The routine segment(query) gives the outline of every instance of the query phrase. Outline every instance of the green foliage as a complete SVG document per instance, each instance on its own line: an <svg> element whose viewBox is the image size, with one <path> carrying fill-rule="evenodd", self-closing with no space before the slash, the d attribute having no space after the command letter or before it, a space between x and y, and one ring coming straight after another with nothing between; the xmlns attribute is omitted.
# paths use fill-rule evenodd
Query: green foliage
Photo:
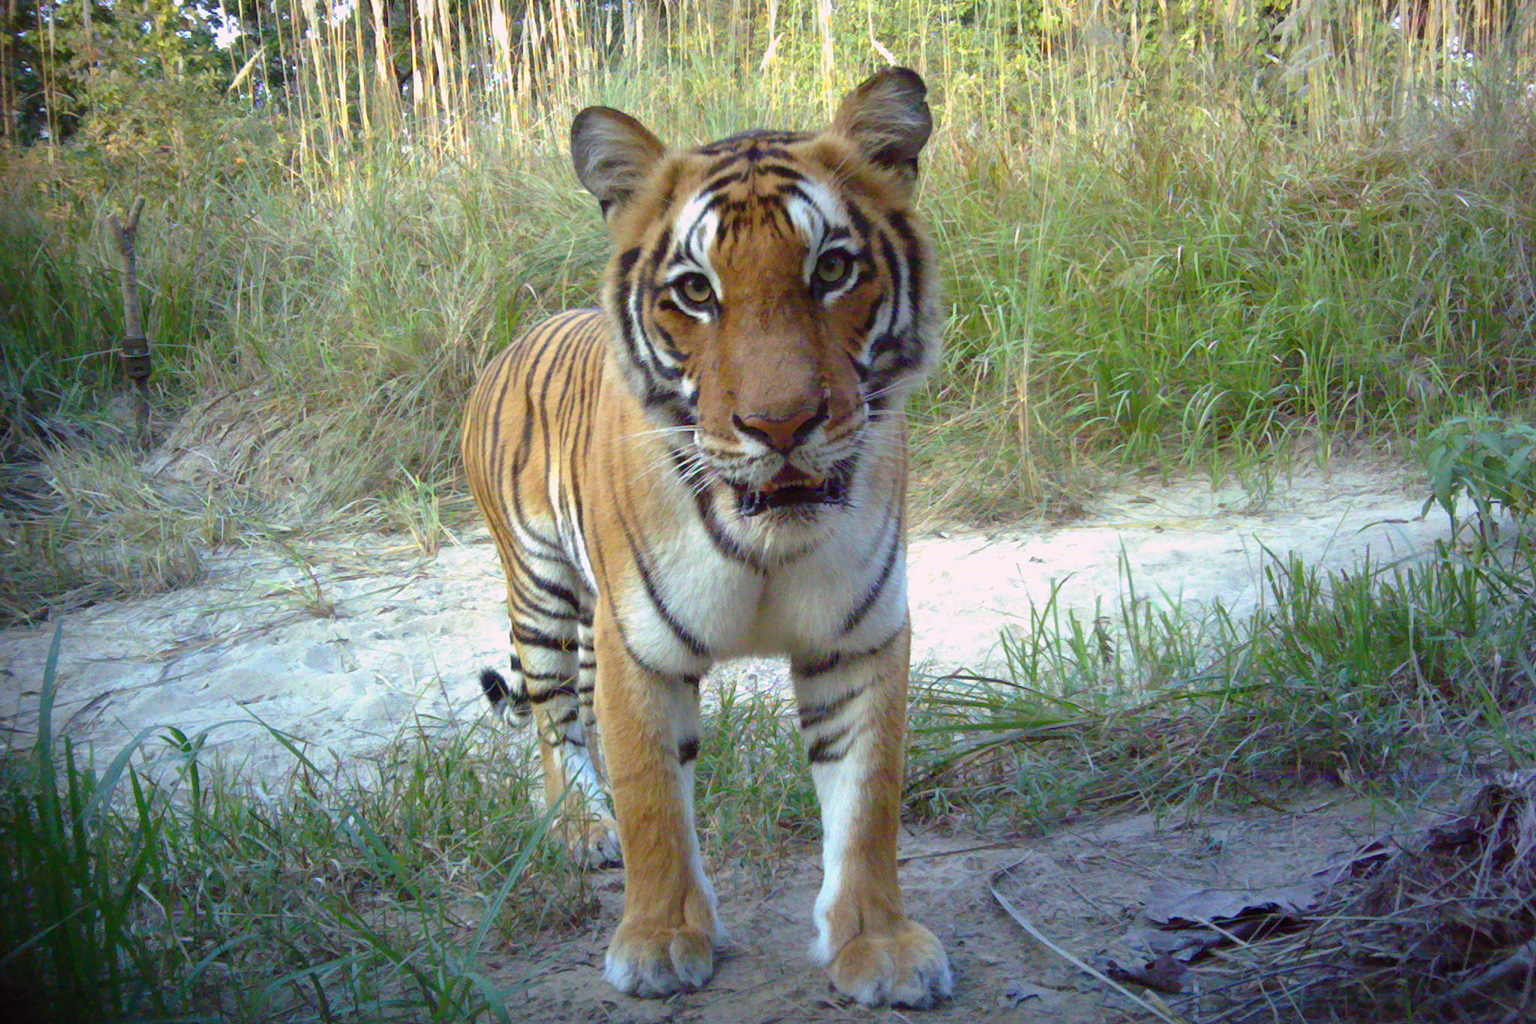
<svg viewBox="0 0 1536 1024"><path fill-rule="evenodd" d="M1006 638L1009 671L1000 678L934 679L923 691L916 718L922 735L909 793L927 813L974 822L1000 816L1022 825L1116 804L1161 810L1226 797L1269 804L1284 787L1324 781L1388 792L1417 772L1455 770L1466 762L1521 768L1536 760L1536 745L1520 721L1536 681L1530 646L1536 611L1527 596L1536 577L1536 544L1527 537L1508 552L1485 548L1463 555L1445 545L1423 561L1368 563L1326 575L1294 558L1271 558L1263 569L1268 598L1253 615L1235 616L1220 605L1197 607L1140 596L1126 567L1125 599L1090 618L1060 613L1053 602L1035 612L1028 629Z"/></svg>
<svg viewBox="0 0 1536 1024"><path fill-rule="evenodd" d="M11 1018L29 1021L219 1019L250 1021L508 1021L510 996L484 977L479 959L493 936L520 932L543 918L570 919L584 904L578 878L559 849L542 841L549 821L529 803L530 784L498 735L426 727L362 762L321 766L290 737L270 732L293 755L293 772L283 781L243 779L210 762L206 732L191 736L170 727L155 744L146 730L99 770L74 743L51 734L60 633L55 635L39 697L38 739L28 749L7 751L0 765L0 989Z"/></svg>
<svg viewBox="0 0 1536 1024"><path fill-rule="evenodd" d="M0 869L5 872L0 894L0 987L24 1020L120 1019L131 1012L165 1013L154 978L157 967L152 943L145 941L134 913L138 886L157 861L158 820L153 802L127 768L126 752L100 774L79 763L79 752L66 740L56 749L52 735L51 710L60 636L56 632L43 681L38 740L29 757L8 756L0 792ZM119 783L133 784L127 814L108 814ZM110 860L100 855L109 847L114 855Z"/></svg>
<svg viewBox="0 0 1536 1024"><path fill-rule="evenodd" d="M1529 423L1486 414L1453 417L1431 432L1423 446L1431 493L1424 506L1425 513L1437 503L1456 524L1458 498L1464 494L1470 499L1483 523L1493 523L1496 506L1522 520L1536 512L1536 428Z"/></svg>
<svg viewBox="0 0 1536 1024"><path fill-rule="evenodd" d="M228 62L213 44L211 17L218 17L219 5L214 1L135 0L64 2L53 0L19 0L9 4L0 25L0 113L5 117L4 138L31 145L41 140L60 142L75 136L83 124L98 143L152 147L182 143L181 131L197 124L218 92Z"/></svg>
<svg viewBox="0 0 1536 1024"><path fill-rule="evenodd" d="M696 777L702 846L709 855L741 863L770 860L787 844L812 842L820 833L818 808L805 765L796 716L790 703L772 694L741 692L727 682L710 691L718 706L705 717Z"/></svg>
<svg viewBox="0 0 1536 1024"><path fill-rule="evenodd" d="M195 148L201 140L185 138L185 132L205 121L217 88L215 80L221 61L196 7L171 0L115 0L111 7L99 7L90 28L75 20L81 8L63 4L53 16L58 29L72 39L75 56L72 65L80 81L74 98L83 111L82 137L121 155L143 156L161 147Z"/></svg>

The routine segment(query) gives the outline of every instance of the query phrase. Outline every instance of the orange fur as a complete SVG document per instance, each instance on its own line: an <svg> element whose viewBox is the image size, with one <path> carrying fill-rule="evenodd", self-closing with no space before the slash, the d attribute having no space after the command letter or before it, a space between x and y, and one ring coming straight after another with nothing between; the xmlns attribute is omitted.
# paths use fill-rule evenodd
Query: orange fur
<svg viewBox="0 0 1536 1024"><path fill-rule="evenodd" d="M598 107L581 113L572 129L576 172L602 204L615 240L599 310L564 313L532 329L488 366L470 397L462 441L469 484L490 526L507 578L515 684L487 686L536 712L550 803L580 789L588 806L568 806L580 843L601 845L610 823L603 805L610 795L626 867L626 910L608 951L607 976L624 992L653 996L700 986L711 976L718 920L694 833L691 781L700 738L697 685L710 664L744 653L789 654L805 743L824 808L828 881L816 906L817 948L835 985L863 1001L926 1005L950 992L948 959L932 933L905 918L896 867L908 671L903 514L906 474L904 395L938 355L939 312L927 241L910 205L917 155L930 130L923 85L913 73L890 69L852 92L831 127L817 134L752 132L690 151L669 151L633 118Z"/></svg>

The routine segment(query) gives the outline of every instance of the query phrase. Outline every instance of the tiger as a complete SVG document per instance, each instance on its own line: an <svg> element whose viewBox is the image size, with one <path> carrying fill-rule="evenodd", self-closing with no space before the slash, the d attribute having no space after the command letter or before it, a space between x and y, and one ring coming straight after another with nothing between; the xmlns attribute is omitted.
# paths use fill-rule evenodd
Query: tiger
<svg viewBox="0 0 1536 1024"><path fill-rule="evenodd" d="M885 68L844 96L829 126L816 131L749 130L693 149L670 149L634 117L600 105L580 111L571 125L571 157L579 181L597 200L613 241L596 309L565 311L531 328L489 363L470 392L461 436L466 475L504 569L511 626L511 680L488 668L480 680L492 705L536 718L546 797L574 822L588 863L624 863L625 907L605 953L604 976L620 993L651 998L700 989L712 976L723 932L695 830L694 777L700 746L700 681L713 664L742 655L787 655L803 745L821 810L823 881L814 905L812 955L838 991L865 1005L931 1006L953 994L951 963L934 932L907 917L896 871L910 648L906 565L907 395L939 358L943 319L928 235L914 208L919 156L934 127L922 78L907 68Z"/></svg>

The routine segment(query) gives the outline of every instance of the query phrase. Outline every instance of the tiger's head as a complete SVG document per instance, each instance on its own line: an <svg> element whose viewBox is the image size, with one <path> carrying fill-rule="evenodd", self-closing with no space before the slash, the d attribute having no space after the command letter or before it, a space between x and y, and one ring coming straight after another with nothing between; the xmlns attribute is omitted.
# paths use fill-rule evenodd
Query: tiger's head
<svg viewBox="0 0 1536 1024"><path fill-rule="evenodd" d="M911 70L892 68L877 73L844 98L830 127L814 133L749 131L692 150L670 150L634 118L610 108L588 107L572 123L572 156L579 179L599 200L615 242L602 293L626 383L663 433L695 487L729 487L741 518L811 522L826 508L845 505L862 453L875 448L882 421L899 412L912 385L939 357L940 312L927 237L912 208L918 156L933 129L923 80Z"/></svg>

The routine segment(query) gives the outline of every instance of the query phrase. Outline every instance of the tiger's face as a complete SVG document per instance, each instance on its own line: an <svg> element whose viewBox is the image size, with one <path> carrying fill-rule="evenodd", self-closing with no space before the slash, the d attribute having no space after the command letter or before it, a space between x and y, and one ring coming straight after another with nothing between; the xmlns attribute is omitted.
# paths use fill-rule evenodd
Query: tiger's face
<svg viewBox="0 0 1536 1024"><path fill-rule="evenodd" d="M918 154L932 127L920 78L906 71L875 77L846 99L831 127L819 133L749 132L689 151L670 152L634 119L602 107L584 110L573 126L573 152L579 176L604 206L616 243L604 286L604 304L616 329L617 356L630 388L666 438L690 486L726 490L740 518L806 523L849 503L851 483L862 456L877 448L881 422L900 409L907 392L938 356L938 311L927 240L910 207Z"/></svg>

